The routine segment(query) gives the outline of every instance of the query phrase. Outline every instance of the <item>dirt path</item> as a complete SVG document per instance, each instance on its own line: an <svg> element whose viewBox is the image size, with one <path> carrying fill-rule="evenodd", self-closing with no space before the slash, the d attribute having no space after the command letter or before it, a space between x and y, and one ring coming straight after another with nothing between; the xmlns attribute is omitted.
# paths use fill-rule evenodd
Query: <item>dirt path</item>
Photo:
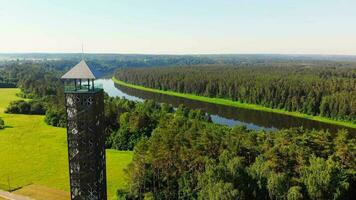
<svg viewBox="0 0 356 200"><path fill-rule="evenodd" d="M31 200L33 199L24 196L11 193L6 191L0 190L0 199L2 198L10 200Z"/></svg>
<svg viewBox="0 0 356 200"><path fill-rule="evenodd" d="M31 184L33 185L28 185L21 188L20 189L13 192L15 194L21 195L32 198L32 199L41 200L69 200L70 198L70 193L66 191L56 189L47 187L46 186Z"/></svg>

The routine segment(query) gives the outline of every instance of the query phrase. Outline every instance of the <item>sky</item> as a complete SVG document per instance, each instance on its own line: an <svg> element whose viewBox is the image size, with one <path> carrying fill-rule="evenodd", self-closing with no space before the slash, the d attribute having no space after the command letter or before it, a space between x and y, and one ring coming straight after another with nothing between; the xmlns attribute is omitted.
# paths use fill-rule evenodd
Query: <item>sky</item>
<svg viewBox="0 0 356 200"><path fill-rule="evenodd" d="M0 53L47 52L80 52L83 43L85 53L133 53L156 54L196 54L259 53L302 54L337 54L356 55L356 0L185 0L49 0L0 0Z"/></svg>

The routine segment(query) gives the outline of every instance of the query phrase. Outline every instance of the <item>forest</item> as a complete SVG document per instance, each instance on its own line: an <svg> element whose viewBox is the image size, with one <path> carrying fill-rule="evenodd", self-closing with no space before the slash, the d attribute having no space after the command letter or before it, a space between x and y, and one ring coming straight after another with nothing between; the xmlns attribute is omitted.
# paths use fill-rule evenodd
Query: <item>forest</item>
<svg viewBox="0 0 356 200"><path fill-rule="evenodd" d="M301 63L289 62L231 65L201 65L201 66L141 68L123 68L118 70L115 74L116 78L125 82L153 88L193 94L210 97L224 98L245 103L256 104L271 108L303 113L316 116L318 115L334 119L356 122L356 63L352 62L325 62L319 62Z"/></svg>
<svg viewBox="0 0 356 200"><path fill-rule="evenodd" d="M175 110L169 105L146 101L142 103L105 96L105 115L109 132L106 144L107 148L112 148L122 150L134 150L134 159L127 170L128 178L128 189L118 191L118 199L249 199L352 199L356 185L356 149L354 136L350 135L347 131L341 130L337 133L331 133L327 131L305 130L301 128L282 130L275 132L251 131L239 126L231 128L211 123L210 117L199 110L190 110L181 105Z"/></svg>
<svg viewBox="0 0 356 200"><path fill-rule="evenodd" d="M153 130L151 137L140 141L135 147L133 161L128 168L129 182L128 191L118 191L119 199L209 199L213 200L248 199L286 199L290 200L303 199L351 199L356 195L354 189L356 185L355 140L345 131L340 130L337 134L333 135L326 131L309 131L301 129L293 129L283 130L273 133L249 131L242 127L230 128L197 120L192 120L176 115L167 115L165 120L161 120L157 128Z"/></svg>
<svg viewBox="0 0 356 200"><path fill-rule="evenodd" d="M356 142L354 137L345 130L340 130L336 133L331 133L326 130L305 130L301 127L270 132L247 130L244 126L229 127L212 123L210 116L199 110L190 110L182 105L175 109L170 105L157 103L152 101L137 102L105 95L106 147L121 150L133 150L134 157L127 170L127 189L117 191L118 199L227 199L286 199L290 200L303 199L351 199L355 196L356 180ZM146 68L132 70L124 69L119 71L116 76L139 77L141 81L156 80L153 73L157 73L157 79L168 85L159 85L164 89L176 81L175 77L183 78L178 83L184 83L182 89L194 89L188 80L195 80L197 89L201 81L215 73L216 77L211 83L219 85L222 78L226 78L227 83L231 83L226 74L235 74L241 84L244 77L252 76L252 71L257 75L245 85L250 94L257 95L260 103L266 97L255 92L268 90L264 86L277 78L288 87L296 86L295 90L285 90L294 94L304 94L311 91L314 83L320 90L314 91L322 100L327 92L346 92L342 98L351 98L350 93L354 95L355 71L347 66L341 66L337 69L329 68L303 68L293 67L289 69L277 68L275 77L271 75L273 67L255 68L204 66L181 68L177 67L165 68L151 68L150 74ZM62 72L56 68L38 63L10 65L7 76L17 81L17 85L22 91L21 96L31 99L25 103L21 101L11 103L8 108L9 112L30 114L36 111L46 112L45 122L57 126L65 126L65 111L63 103L63 87L59 78ZM275 88L273 96L277 99L285 96L277 93L286 88ZM189 79L189 74L195 75L200 78ZM263 88L252 90L255 84ZM223 98L223 86L215 92L221 92ZM258 84L257 80L265 80L264 84ZM354 118L344 115L342 119ZM203 71L201 77L196 71ZM276 80L275 87L280 86ZM167 76L171 78L159 79Z"/></svg>
<svg viewBox="0 0 356 200"><path fill-rule="evenodd" d="M9 76L7 71L5 69L1 69L0 67L0 88L12 88L16 87L17 80L15 79L10 78L10 76Z"/></svg>

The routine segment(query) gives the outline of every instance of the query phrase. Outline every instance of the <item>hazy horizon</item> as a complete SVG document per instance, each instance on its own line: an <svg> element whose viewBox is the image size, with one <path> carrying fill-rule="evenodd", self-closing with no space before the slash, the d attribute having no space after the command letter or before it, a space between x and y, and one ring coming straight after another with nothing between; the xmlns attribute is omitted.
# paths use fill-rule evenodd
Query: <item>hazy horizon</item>
<svg viewBox="0 0 356 200"><path fill-rule="evenodd" d="M356 57L356 54L328 54L308 53L310 54L302 53L131 53L111 52L84 52L84 55L96 55L94 54L101 55L156 55L177 56L212 56L217 55L217 56L221 55L222 56L227 55L225 56L232 55L253 55L260 56L266 55L279 56L277 55L284 56L326 56L324 57L331 56L341 56L339 57L345 56ZM78 54L78 55L82 54L82 52L78 50L78 52L0 52L0 55L22 55L34 54L38 55L43 54L54 55L59 54L57 55L64 54Z"/></svg>
<svg viewBox="0 0 356 200"><path fill-rule="evenodd" d="M0 53L80 53L83 43L85 53L142 54L186 55L223 54L244 54L321 55L356 55L356 14L353 10L356 6L356 2L349 0L336 1L327 0L305 1L288 1L277 0L262 2L257 0L247 1L189 1L169 2L160 0L152 1L123 0L119 1L107 0L99 2L95 1L38 1L0 0L3 6L0 10L0 21L2 25L0 35Z"/></svg>

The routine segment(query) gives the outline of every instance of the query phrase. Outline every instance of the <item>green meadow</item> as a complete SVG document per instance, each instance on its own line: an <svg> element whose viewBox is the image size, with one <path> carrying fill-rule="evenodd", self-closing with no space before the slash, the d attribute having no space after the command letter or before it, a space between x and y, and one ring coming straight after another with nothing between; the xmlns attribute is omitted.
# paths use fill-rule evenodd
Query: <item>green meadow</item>
<svg viewBox="0 0 356 200"><path fill-rule="evenodd" d="M200 96L192 94L182 93L167 90L167 91L136 85L124 82L113 77L112 76L112 80L116 83L120 85L140 90L157 93L164 94L172 96L180 97L193 100L216 104L228 106L243 108L268 112L277 113L291 116L308 119L321 122L338 125L352 128L356 128L356 124L351 122L344 121L340 121L324 117L318 116L314 116L301 113L297 112L292 112L280 109L275 109L269 108L259 105L253 104L243 103L236 101L228 100L230 99L215 98Z"/></svg>
<svg viewBox="0 0 356 200"><path fill-rule="evenodd" d="M44 121L44 116L34 115L10 114L5 114L4 111L10 101L21 99L15 95L21 91L18 89L8 89L2 88L0 91L0 116L5 122L6 128L0 131L0 189L7 190L13 190L31 184L43 185L49 187L69 191L69 182L66 133L65 128L58 128L47 125ZM109 199L116 199L116 192L118 188L124 188L126 180L124 170L132 159L132 152L119 151L113 150L107 150L107 175L108 195Z"/></svg>

